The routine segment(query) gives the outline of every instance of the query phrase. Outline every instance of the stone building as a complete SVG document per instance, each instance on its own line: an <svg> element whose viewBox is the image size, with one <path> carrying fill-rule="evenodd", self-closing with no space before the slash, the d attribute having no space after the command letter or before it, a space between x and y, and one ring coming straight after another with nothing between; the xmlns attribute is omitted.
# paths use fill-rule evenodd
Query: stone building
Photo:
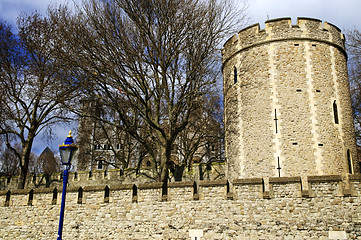
<svg viewBox="0 0 361 240"><path fill-rule="evenodd" d="M265 28L261 30L258 24L247 27L231 38L225 43L223 51L223 66L224 86L226 159L228 164L228 178L274 177L342 174L359 172L347 70L347 59L344 36L336 26L316 19L298 18L297 25L292 25L290 17L266 21Z"/></svg>
<svg viewBox="0 0 361 240"><path fill-rule="evenodd" d="M347 57L344 50L344 38L336 26L313 19L299 18L296 26L291 25L291 19L267 20L265 30L260 30L259 25L250 26L226 42L223 52L223 62L226 136L227 178L221 176L225 171L223 163L214 163L205 178L196 166L189 171L188 177L179 182L173 180L166 185L162 183L139 181L139 176L116 169L88 172L70 173L67 193L65 219L63 232L64 239L208 239L318 239L361 239L361 177L356 159L356 151L346 67ZM31 177L26 189L16 189L18 177L0 178L0 239L53 239L57 233L61 196L61 174L52 174L48 180L41 176ZM93 126L86 123L82 126Z"/></svg>
<svg viewBox="0 0 361 240"><path fill-rule="evenodd" d="M123 170L128 169L151 168L153 163L144 147L135 139L126 132L121 122L115 113L100 102L92 99L84 99L82 102L82 115L79 121L77 142L80 146L74 166L75 171L89 171L119 169ZM193 163L209 165L213 162L224 162L223 154L224 150L222 126L218 119L199 109L190 119L189 123L185 129L177 136L172 147L172 165L171 170L174 175L177 168L183 171L185 167L192 168ZM108 124L112 122L116 124Z"/></svg>

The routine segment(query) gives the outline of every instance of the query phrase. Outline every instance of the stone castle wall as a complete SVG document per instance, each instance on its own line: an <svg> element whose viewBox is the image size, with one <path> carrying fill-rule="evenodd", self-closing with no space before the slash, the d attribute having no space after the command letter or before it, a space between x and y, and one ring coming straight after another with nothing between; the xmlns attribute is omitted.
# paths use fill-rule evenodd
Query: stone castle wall
<svg viewBox="0 0 361 240"><path fill-rule="evenodd" d="M349 92L343 36L336 26L313 19L299 18L296 26L291 25L291 19L267 20L265 30L260 30L258 24L248 27L226 42L223 52L227 172L228 178L224 178L225 168L223 164L208 166L196 165L188 172L183 173L181 182L174 182L175 178L166 186L160 183L152 183L150 170L144 169L138 174L132 170L127 171L115 170L71 173L68 186L63 239L190 239L190 235L197 233L205 239L361 239L361 175L349 174L359 172L356 157L356 153ZM0 239L55 239L58 229L62 184L61 174L48 175L30 177L26 189L17 190L17 177L0 179Z"/></svg>
<svg viewBox="0 0 361 240"><path fill-rule="evenodd" d="M335 176L325 176L309 177L306 185L302 183L300 177L285 178L270 178L268 187L262 178L244 179L234 179L231 185L226 180L191 182L177 182L169 183L166 194L162 189L162 185L158 183L151 183L134 185L130 184L100 184L96 186L81 185L82 195L78 187L69 187L67 193L63 239L190 239L189 234L193 229L203 233L202 239L335 239L330 236L347 236L347 239L361 239L361 175L350 175L349 181L342 181L341 176ZM43 188L43 189L0 191L0 239L55 239L58 227L61 196L61 188Z"/></svg>
<svg viewBox="0 0 361 240"><path fill-rule="evenodd" d="M344 46L344 37L338 28L327 22L323 23L319 20L306 18L298 18L297 25L292 25L290 17L267 21L262 31L257 24L244 29L227 41L223 50L224 99L225 107L225 140L228 178L295 176L344 174L360 172L356 154L356 147L347 71L347 58Z"/></svg>
<svg viewBox="0 0 361 240"><path fill-rule="evenodd" d="M69 172L68 185L73 188L77 188L83 185L95 186L99 185L120 184L137 184L150 183L154 182L153 173L151 168L141 168L138 173L135 169L124 169L126 170L116 169L91 171ZM178 166L176 173L170 173L170 181L191 181L214 180L225 180L225 164L222 162L214 162L210 164L193 164L190 169L182 166ZM45 188L62 188L62 173L54 173L50 175L29 175L24 188L30 189ZM9 177L0 177L0 190L14 190L18 188L18 176Z"/></svg>

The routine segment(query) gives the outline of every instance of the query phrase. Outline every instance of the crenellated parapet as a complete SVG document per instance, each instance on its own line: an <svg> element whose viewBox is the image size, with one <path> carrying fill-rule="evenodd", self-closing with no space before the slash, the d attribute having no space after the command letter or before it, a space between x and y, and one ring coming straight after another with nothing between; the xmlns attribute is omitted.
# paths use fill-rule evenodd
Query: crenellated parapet
<svg viewBox="0 0 361 240"><path fill-rule="evenodd" d="M327 22L322 22L321 20L302 17L298 17L296 25L292 25L291 18L281 18L269 20L265 22L265 29L260 29L260 24L255 24L243 29L228 40L225 44L222 52L223 56L223 63L227 62L230 58L241 51L254 47L272 42L283 41L308 41L323 42L334 46L340 49L345 55L345 39L344 35L339 28L332 24Z"/></svg>
<svg viewBox="0 0 361 240"><path fill-rule="evenodd" d="M119 169L100 170L92 171L69 172L68 185L71 187L79 187L83 185L98 186L113 184L138 184L154 182L153 173L151 168L143 168L138 171L135 169L130 168L125 170ZM215 162L211 164L193 164L192 168L182 167L181 176L176 176L175 174L171 174L171 181L179 180L186 181L213 180L225 178L224 162L219 163ZM54 173L48 175L44 174L36 175L28 175L26 186L27 189L50 188L61 188L63 179L62 181L63 173ZM18 176L14 176L10 177L0 177L0 190L16 190L18 185Z"/></svg>
<svg viewBox="0 0 361 240"><path fill-rule="evenodd" d="M338 175L308 177L307 181L300 177L260 178L235 179L231 182L222 180L171 182L166 186L160 183L123 184L114 182L105 184L88 185L84 182L78 186L67 187L66 209L64 227L64 239L87 239L91 236L96 239L188 239L194 229L203 233L204 239L281 239L283 235L293 239L328 239L329 235L346 236L340 239L359 239L361 230L361 218L359 212L361 205L361 175L350 175L347 180ZM50 187L48 188L0 191L1 239L16 239L20 237L26 239L50 239L57 235L62 188Z"/></svg>
<svg viewBox="0 0 361 240"><path fill-rule="evenodd" d="M167 186L161 183L153 183L125 184L115 182L101 183L94 185L84 182L78 185L72 185L67 188L68 197L67 201L80 204L128 202L151 202L174 201L202 201L233 200L240 202L245 200L270 199L276 200L286 198L292 199L303 198L331 198L346 197L361 198L361 175L350 175L346 182L340 175L330 175L328 176L309 176L307 181L302 181L301 177L284 177L264 179L260 178L234 179L232 182L225 180L191 181L181 182L169 182ZM0 191L0 207L9 207L43 205L55 205L60 204L62 186L57 187L4 190Z"/></svg>

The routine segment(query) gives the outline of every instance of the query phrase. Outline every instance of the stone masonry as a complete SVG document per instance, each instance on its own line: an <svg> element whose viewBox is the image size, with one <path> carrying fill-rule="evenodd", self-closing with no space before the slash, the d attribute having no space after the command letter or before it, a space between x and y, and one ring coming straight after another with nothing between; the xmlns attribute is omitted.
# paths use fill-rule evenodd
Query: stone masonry
<svg viewBox="0 0 361 240"><path fill-rule="evenodd" d="M265 191L264 180L260 178L244 179L236 179L230 184L225 180L201 181L197 184L193 182L171 182L165 194L160 183L151 183L134 185L111 182L101 184L81 185L81 187L68 187L65 217L63 239L190 239L189 232L195 229L203 231L203 239L330 239L332 232L347 236L347 239L361 239L361 175L350 175L348 184L343 183L341 175L308 177L308 190L305 190L300 177L269 178L269 191ZM61 188L47 188L4 191L0 191L0 239L55 239L58 225L61 196Z"/></svg>
<svg viewBox="0 0 361 240"><path fill-rule="evenodd" d="M306 18L298 18L297 25L292 25L290 17L266 21L263 31L256 24L242 30L225 43L223 51L223 61L225 120L225 138L228 178L271 177L280 177L302 176L305 180L308 175L325 175L358 173L359 169L356 152L356 147L347 70L347 58L344 45L344 36L337 27L327 22L323 23L319 20Z"/></svg>
<svg viewBox="0 0 361 240"><path fill-rule="evenodd" d="M313 19L299 18L296 26L292 26L290 18L267 21L265 30L260 30L257 24L243 30L226 42L223 52L223 61L227 166L220 164L209 166L197 165L183 173L183 181L175 182L175 178L166 185L150 182L148 169L144 169L139 173L129 170L114 169L105 171L71 173L69 177L63 233L63 239L175 239L219 240L304 239L324 240L329 239L361 239L361 177L357 163L346 64L347 57L344 48L344 38L339 29L331 24ZM36 176L30 177L25 189L16 189L18 177L0 178L0 239L55 239L57 235L62 188L61 175L57 173L49 176Z"/></svg>

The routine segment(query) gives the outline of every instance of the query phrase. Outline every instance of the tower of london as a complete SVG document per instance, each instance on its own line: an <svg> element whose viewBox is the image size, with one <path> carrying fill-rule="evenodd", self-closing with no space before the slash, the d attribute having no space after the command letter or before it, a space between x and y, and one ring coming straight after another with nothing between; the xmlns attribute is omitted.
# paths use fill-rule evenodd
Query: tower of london
<svg viewBox="0 0 361 240"><path fill-rule="evenodd" d="M345 37L335 25L315 19L298 18L296 25L292 25L290 17L266 21L264 30L257 24L244 29L227 41L223 50L223 62L226 146L226 155L229 178L310 176L315 175L352 174L359 171L347 71L347 55L345 51Z"/></svg>
<svg viewBox="0 0 361 240"><path fill-rule="evenodd" d="M193 164L181 180L173 178L166 184L149 180L147 170L140 175L117 168L88 171L70 172L66 203L66 216L64 224L64 239L190 239L194 240L217 239L313 239L317 240L340 239L361 239L361 177L356 152L356 146L351 107L344 36L336 26L316 19L298 18L296 25L292 25L290 17L266 21L264 30L258 24L245 28L226 42L223 49L224 109L226 163L211 164L202 170L200 165ZM29 176L25 189L16 189L18 177L0 178L0 239L55 239L58 225L62 185L60 172L47 176ZM89 160L84 153L83 159L85 163ZM88 135L93 130L87 128ZM90 139L91 144L98 143Z"/></svg>

